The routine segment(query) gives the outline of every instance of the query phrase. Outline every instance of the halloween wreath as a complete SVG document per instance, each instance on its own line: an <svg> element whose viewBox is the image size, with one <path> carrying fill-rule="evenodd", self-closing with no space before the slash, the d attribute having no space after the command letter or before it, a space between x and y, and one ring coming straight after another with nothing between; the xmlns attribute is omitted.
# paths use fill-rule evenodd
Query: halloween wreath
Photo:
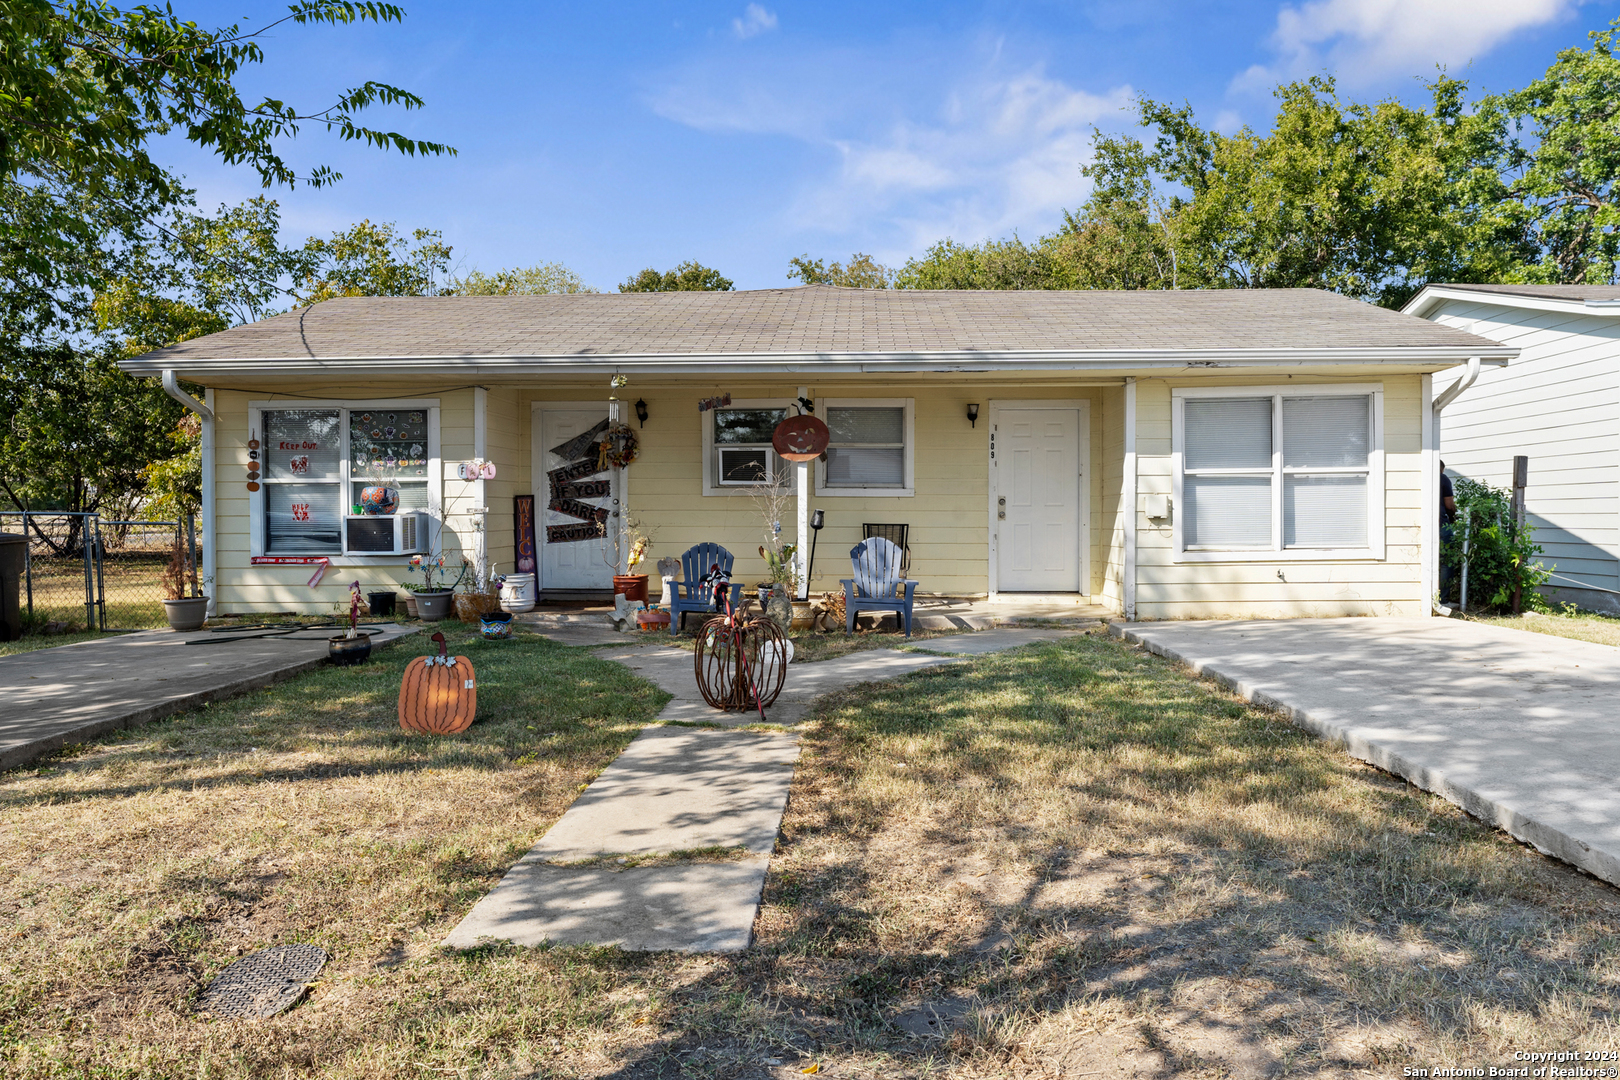
<svg viewBox="0 0 1620 1080"><path fill-rule="evenodd" d="M625 424L616 423L609 426L599 442L598 469L623 468L634 462L639 454L639 440L634 429Z"/></svg>

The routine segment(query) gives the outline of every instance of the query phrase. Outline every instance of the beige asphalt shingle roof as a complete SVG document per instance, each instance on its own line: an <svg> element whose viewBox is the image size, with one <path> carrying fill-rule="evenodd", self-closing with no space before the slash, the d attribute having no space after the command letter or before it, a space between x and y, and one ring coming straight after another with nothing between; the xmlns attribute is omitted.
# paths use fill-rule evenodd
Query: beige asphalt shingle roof
<svg viewBox="0 0 1620 1080"><path fill-rule="evenodd" d="M1501 348L1464 332L1319 290L1143 291L945 291L863 290L813 286L721 293L684 293L339 299L146 354L128 366L149 369L171 363L188 366L212 360L601 357L750 354L954 354L988 352L1066 351L1350 349Z"/></svg>
<svg viewBox="0 0 1620 1080"><path fill-rule="evenodd" d="M1433 287L1439 289L1492 293L1538 299L1563 300L1576 302L1597 301L1620 301L1620 285L1542 285L1520 284L1453 284L1435 283Z"/></svg>

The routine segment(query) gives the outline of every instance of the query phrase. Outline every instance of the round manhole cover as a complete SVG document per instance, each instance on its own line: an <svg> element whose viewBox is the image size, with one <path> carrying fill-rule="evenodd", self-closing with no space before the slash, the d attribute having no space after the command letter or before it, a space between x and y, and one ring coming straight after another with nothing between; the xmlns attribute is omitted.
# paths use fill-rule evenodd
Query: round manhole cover
<svg viewBox="0 0 1620 1080"><path fill-rule="evenodd" d="M203 992L198 1001L198 1010L232 1018L268 1018L285 1010L295 1003L330 958L324 950L309 944L276 945L241 959L225 968Z"/></svg>

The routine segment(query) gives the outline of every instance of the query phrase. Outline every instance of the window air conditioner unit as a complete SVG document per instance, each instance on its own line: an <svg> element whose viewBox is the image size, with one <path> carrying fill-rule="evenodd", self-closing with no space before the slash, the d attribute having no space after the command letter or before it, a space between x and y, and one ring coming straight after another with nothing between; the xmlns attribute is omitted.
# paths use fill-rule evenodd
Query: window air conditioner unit
<svg viewBox="0 0 1620 1080"><path fill-rule="evenodd" d="M389 515L350 517L346 519L346 550L352 554L374 554L401 555L421 553L427 550L429 532L427 515L419 510Z"/></svg>
<svg viewBox="0 0 1620 1080"><path fill-rule="evenodd" d="M748 446L719 447L719 484L730 486L754 486L769 482L774 466L774 451L768 447Z"/></svg>

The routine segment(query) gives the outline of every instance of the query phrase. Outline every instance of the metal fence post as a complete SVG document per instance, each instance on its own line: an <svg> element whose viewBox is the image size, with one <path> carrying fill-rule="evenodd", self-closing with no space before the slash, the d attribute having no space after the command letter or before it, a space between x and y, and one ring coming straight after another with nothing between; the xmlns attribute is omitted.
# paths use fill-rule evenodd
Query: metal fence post
<svg viewBox="0 0 1620 1080"><path fill-rule="evenodd" d="M94 533L96 548L95 552L97 604L99 629L104 632L107 628L104 571L106 554L100 527L99 513L94 520L95 524Z"/></svg>
<svg viewBox="0 0 1620 1080"><path fill-rule="evenodd" d="M81 522L80 532L84 555L84 571L86 619L85 629L92 630L96 628L93 562L93 545L91 533L86 522Z"/></svg>
<svg viewBox="0 0 1620 1080"><path fill-rule="evenodd" d="M27 592L28 612L31 622L34 615L34 603L31 556L32 542L31 539L25 546L25 573L27 581ZM29 532L30 521L28 511L23 511L23 532L26 538Z"/></svg>
<svg viewBox="0 0 1620 1080"><path fill-rule="evenodd" d="M197 579L197 553L194 516L192 512L187 511L186 518L186 527L188 546L188 554L187 565L190 589L190 596L195 597L201 595Z"/></svg>

